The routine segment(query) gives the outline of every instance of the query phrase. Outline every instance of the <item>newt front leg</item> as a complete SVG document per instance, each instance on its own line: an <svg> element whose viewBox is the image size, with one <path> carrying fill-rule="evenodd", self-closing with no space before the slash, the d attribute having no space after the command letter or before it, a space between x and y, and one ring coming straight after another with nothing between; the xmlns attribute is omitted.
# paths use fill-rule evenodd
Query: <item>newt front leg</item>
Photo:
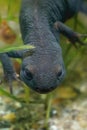
<svg viewBox="0 0 87 130"><path fill-rule="evenodd" d="M18 80L18 78L12 63L10 59L7 54L3 53L1 55L0 53L0 58L2 65L4 73L4 77L5 79L8 83L10 88L10 92L12 93L12 81L14 80Z"/></svg>
<svg viewBox="0 0 87 130"><path fill-rule="evenodd" d="M54 27L58 32L62 34L69 39L70 42L74 45L75 45L75 47L77 47L76 44L76 42L80 44L81 45L86 45L83 43L84 42L79 39L82 37L87 37L87 34L81 34L73 31L72 29L65 25L61 22L58 21L54 23Z"/></svg>

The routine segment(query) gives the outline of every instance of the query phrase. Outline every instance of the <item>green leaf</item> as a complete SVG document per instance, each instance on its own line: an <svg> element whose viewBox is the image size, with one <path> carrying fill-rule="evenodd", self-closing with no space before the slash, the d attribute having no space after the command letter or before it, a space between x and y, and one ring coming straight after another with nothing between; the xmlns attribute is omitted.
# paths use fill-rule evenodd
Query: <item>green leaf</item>
<svg viewBox="0 0 87 130"><path fill-rule="evenodd" d="M1 88L0 89L0 95L3 95L8 97L19 102L21 102L21 99L16 97L16 96L13 95Z"/></svg>
<svg viewBox="0 0 87 130"><path fill-rule="evenodd" d="M11 46L13 47L7 46L3 48L0 48L0 53L4 53L12 51L22 50L27 49L34 49L35 47L31 45L23 45L19 46Z"/></svg>
<svg viewBox="0 0 87 130"><path fill-rule="evenodd" d="M87 43L87 37L84 42Z"/></svg>

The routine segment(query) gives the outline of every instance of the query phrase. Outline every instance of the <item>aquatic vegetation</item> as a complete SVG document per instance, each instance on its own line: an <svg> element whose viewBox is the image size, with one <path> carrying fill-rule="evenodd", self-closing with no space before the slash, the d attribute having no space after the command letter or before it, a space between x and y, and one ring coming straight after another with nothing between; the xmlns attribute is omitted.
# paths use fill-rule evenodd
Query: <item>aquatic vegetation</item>
<svg viewBox="0 0 87 130"><path fill-rule="evenodd" d="M67 70L67 74L65 79L59 89L47 95L39 95L28 88L22 83L17 84L19 83L14 82L13 94L10 94L8 84L4 82L0 86L0 100L3 100L5 112L9 109L9 110L11 114L4 113L4 115L5 116L0 117L0 128L4 128L6 124L7 126L5 127L12 127L13 130L17 129L22 130L26 129L28 130L33 128L33 129L37 130L40 126L41 128L46 127L48 126L49 118L53 117L53 121L55 116L57 118L62 118L63 120L64 115L62 116L61 112L72 114L72 118L73 117L75 116L76 120L80 121L82 126L87 128L86 124L85 122L81 122L82 119L87 117L75 113L79 113L79 110L77 110L78 105L75 105L72 101L73 100L74 101L75 99L75 103L79 104L79 108L81 112L80 105L78 97L81 99L81 104L83 105L87 103L86 101L82 104L82 100L86 99L87 97L87 88L86 90L87 84L87 46L78 46L76 49L74 46L70 45L70 43L67 39L62 36L61 35L60 41L61 39L61 44L63 51L63 56L65 64ZM2 1L2 0L0 2L0 52L4 52L11 51L17 49L19 50L25 48L34 48L31 46L32 47L22 45L21 35L20 32L18 19L20 6L20 0L6 0ZM80 13L79 14L75 16L66 23L68 25L74 29L75 30L82 33L87 33L87 16L84 15ZM17 61L15 66L19 65L20 66L21 61L17 59L16 58ZM82 39L87 45L87 38L82 37ZM0 76L2 79L2 71L2 67L0 67ZM62 124L67 128L68 124L68 119L66 125ZM86 107L82 107L85 114L87 111L83 109ZM50 130L53 128L52 123L50 126ZM62 109L68 107L66 106L70 106L69 108L65 109L65 111ZM55 109L57 114L61 113L59 114L61 115L56 115L54 111ZM3 30L3 26L5 27L6 25L6 30ZM72 107L72 112L70 112L70 108ZM14 121L10 123L9 122L8 120ZM0 111L0 115L3 115L1 111ZM22 123L23 124L25 124L23 129ZM65 40L66 42L68 44L65 44ZM71 104L74 104L73 107L72 106ZM70 116L68 114L67 118ZM79 126L77 127L80 130ZM4 33L1 32L4 31ZM14 113L11 112L14 111ZM0 107L2 106L1 104ZM61 119L60 120L61 123Z"/></svg>

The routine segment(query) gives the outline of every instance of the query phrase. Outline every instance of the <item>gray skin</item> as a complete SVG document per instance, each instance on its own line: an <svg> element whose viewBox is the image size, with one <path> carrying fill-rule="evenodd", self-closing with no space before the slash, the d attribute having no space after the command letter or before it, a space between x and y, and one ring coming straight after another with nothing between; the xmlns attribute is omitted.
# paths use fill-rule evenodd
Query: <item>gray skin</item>
<svg viewBox="0 0 87 130"><path fill-rule="evenodd" d="M60 84L63 79L65 74L65 70L63 61L61 48L59 44L59 36L58 34L56 39L55 35L52 30L53 30L53 24L57 21L64 21L73 15L76 11L78 7L77 8L76 0L72 0L71 3L65 0L22 0L22 5L20 15L20 24L22 36L25 45L26 44L30 44L35 46L36 47L36 51L35 52L32 56L24 58L23 60L22 67L20 74L21 79L30 87L34 90L40 93L45 93L51 91L56 88ZM68 14L67 18L64 16L67 14L68 12ZM67 4L68 2L68 6Z"/></svg>
<svg viewBox="0 0 87 130"><path fill-rule="evenodd" d="M82 0L22 0L20 15L20 25L22 37L24 44L34 45L35 49L34 53L30 56L23 56L26 51L14 52L7 53L7 56L17 58L15 57L22 58L22 64L20 74L20 79L25 82L25 84L37 92L42 93L46 93L51 91L58 87L61 82L64 78L65 74L65 69L62 56L62 52L59 42L60 44L59 38L59 34L62 33L69 38L74 37L75 37L71 30L60 23L60 25L61 25L59 29L54 27L56 21L64 22L75 14L78 10L79 5L81 5ZM12 64L11 66L9 65L10 70L12 68ZM69 40L73 41L73 38ZM76 41L78 41L77 38Z"/></svg>

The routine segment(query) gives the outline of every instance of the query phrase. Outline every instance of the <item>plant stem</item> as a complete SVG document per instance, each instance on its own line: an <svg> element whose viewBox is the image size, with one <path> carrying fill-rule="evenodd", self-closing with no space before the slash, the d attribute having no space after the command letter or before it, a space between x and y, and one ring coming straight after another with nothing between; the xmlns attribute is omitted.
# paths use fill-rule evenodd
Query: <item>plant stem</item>
<svg viewBox="0 0 87 130"><path fill-rule="evenodd" d="M46 130L50 129L48 127L48 123L50 115L51 108L52 100L52 95L54 94L51 93L47 95L46 100L45 106L46 114L45 127Z"/></svg>
<svg viewBox="0 0 87 130"><path fill-rule="evenodd" d="M30 99L30 89L24 84L25 93L25 97L23 98L25 98L25 102L28 103L29 103Z"/></svg>

